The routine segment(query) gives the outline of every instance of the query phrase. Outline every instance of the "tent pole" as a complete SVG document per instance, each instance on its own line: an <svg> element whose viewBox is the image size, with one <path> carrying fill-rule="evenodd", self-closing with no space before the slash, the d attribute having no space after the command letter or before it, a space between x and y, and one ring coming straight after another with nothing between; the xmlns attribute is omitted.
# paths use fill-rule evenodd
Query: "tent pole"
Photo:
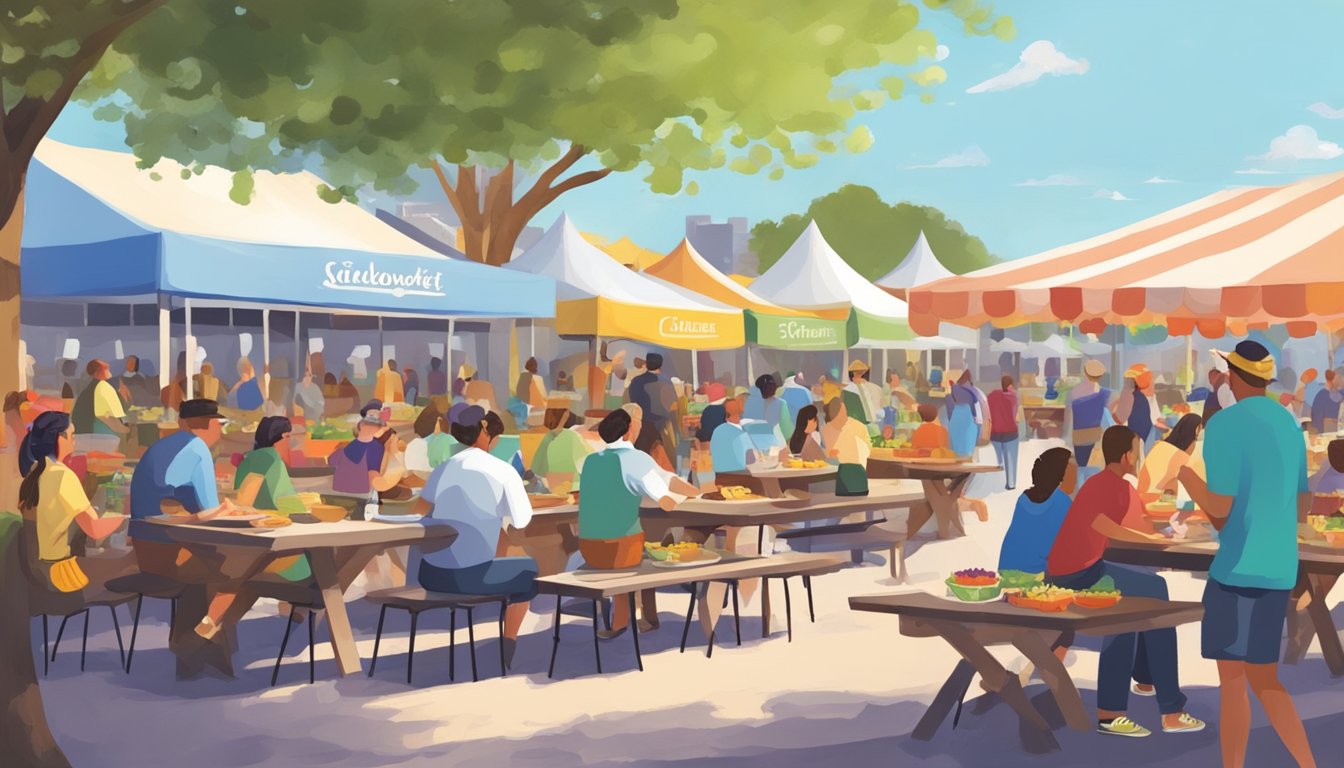
<svg viewBox="0 0 1344 768"><path fill-rule="evenodd" d="M454 333L454 319L450 317L448 321L448 328L444 353L444 366L447 377L448 377L449 387L448 395L450 404L452 401L452 385L456 378L456 375L451 365L452 357L452 349L451 349Z"/></svg>
<svg viewBox="0 0 1344 768"><path fill-rule="evenodd" d="M1186 336L1185 365L1189 371L1187 378L1187 389L1193 389L1196 378L1196 369L1193 348L1193 331Z"/></svg>
<svg viewBox="0 0 1344 768"><path fill-rule="evenodd" d="M305 374L307 366L304 363L300 336L301 338L301 312L296 310L294 322L294 370L293 375L296 381L301 381ZM318 386L322 386L319 382Z"/></svg>
<svg viewBox="0 0 1344 768"><path fill-rule="evenodd" d="M846 378L850 360L849 349L847 346L843 352L843 356L842 367L839 379L843 382Z"/></svg>
<svg viewBox="0 0 1344 768"><path fill-rule="evenodd" d="M159 382L159 390L167 389L171 382L171 367L170 309L161 304L158 310Z"/></svg>
<svg viewBox="0 0 1344 768"><path fill-rule="evenodd" d="M195 398L194 386L196 343L192 328L192 306L190 298L185 298L184 303L185 331L185 350L186 398L191 399Z"/></svg>
<svg viewBox="0 0 1344 768"><path fill-rule="evenodd" d="M262 340L263 362L263 376L262 378L263 390L270 396L270 384L271 380L270 367L270 361L271 357L270 348L270 310L265 308L262 312Z"/></svg>
<svg viewBox="0 0 1344 768"><path fill-rule="evenodd" d="M383 315L378 315L378 322L379 351L380 353L378 370L385 368L387 363L385 348Z"/></svg>
<svg viewBox="0 0 1344 768"><path fill-rule="evenodd" d="M530 341L530 355L528 356L535 358L536 354L536 344L535 323L535 319L529 321Z"/></svg>
<svg viewBox="0 0 1344 768"><path fill-rule="evenodd" d="M754 368L751 351L751 346L748 342L745 347L746 352L747 374L747 380L746 384L749 390L754 384L755 379L754 372Z"/></svg>
<svg viewBox="0 0 1344 768"><path fill-rule="evenodd" d="M889 350L884 347L882 357L883 369L882 376L883 386L885 386L890 371L889 362Z"/></svg>
<svg viewBox="0 0 1344 768"><path fill-rule="evenodd" d="M692 349L691 354L691 366L693 391L698 390L698 352Z"/></svg>

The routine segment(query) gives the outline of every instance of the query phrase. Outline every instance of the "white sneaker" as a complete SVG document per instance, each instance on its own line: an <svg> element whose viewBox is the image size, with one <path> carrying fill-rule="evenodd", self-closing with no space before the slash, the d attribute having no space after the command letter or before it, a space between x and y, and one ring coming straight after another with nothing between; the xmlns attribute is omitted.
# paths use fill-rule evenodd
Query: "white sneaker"
<svg viewBox="0 0 1344 768"><path fill-rule="evenodd" d="M773 543L773 554L779 554L786 553L792 551L790 546L787 540L776 539Z"/></svg>
<svg viewBox="0 0 1344 768"><path fill-rule="evenodd" d="M1164 733L1196 733L1204 730L1206 726L1204 722L1186 713L1181 712L1178 719L1179 725L1172 727L1167 727L1164 721L1162 729Z"/></svg>

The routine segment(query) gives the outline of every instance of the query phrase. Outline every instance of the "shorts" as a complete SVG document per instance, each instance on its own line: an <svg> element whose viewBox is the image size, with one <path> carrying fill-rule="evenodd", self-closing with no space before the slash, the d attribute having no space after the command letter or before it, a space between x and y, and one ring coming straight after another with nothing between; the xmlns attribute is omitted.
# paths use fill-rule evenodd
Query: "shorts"
<svg viewBox="0 0 1344 768"><path fill-rule="evenodd" d="M1291 591L1235 587L1209 579L1203 597L1204 613L1201 636L1203 658L1215 660L1239 661L1254 664L1273 664L1279 662L1289 600Z"/></svg>
<svg viewBox="0 0 1344 768"><path fill-rule="evenodd" d="M535 579L539 571L536 563L531 557L505 557L492 560L478 565L453 569L440 568L422 559L418 573L418 579L422 587L429 591L469 595L507 597L511 603L528 602L538 594Z"/></svg>

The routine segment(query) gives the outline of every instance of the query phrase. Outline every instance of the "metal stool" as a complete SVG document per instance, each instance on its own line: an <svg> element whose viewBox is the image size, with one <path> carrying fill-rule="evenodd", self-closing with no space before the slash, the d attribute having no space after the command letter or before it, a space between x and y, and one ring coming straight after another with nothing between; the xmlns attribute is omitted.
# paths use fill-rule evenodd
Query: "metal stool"
<svg viewBox="0 0 1344 768"><path fill-rule="evenodd" d="M387 608L405 610L411 616L407 670L407 685L412 683L414 650L419 616L423 611L446 608L450 610L450 649L449 672L450 680L455 680L455 653L456 611L460 608L467 610L467 623L473 683L479 680L474 637L474 609L482 605L498 603L500 608L499 619L501 677L507 674L504 652L504 618L508 603L508 596L486 596L433 592L417 587L408 586L367 593L365 598L380 607L380 611L373 654L368 674L372 678L376 667Z"/></svg>
<svg viewBox="0 0 1344 768"><path fill-rule="evenodd" d="M125 672L130 673L137 637L143 599L147 597L170 601L170 631L175 622L176 611L178 600L186 590L185 585L168 577L143 572L109 580L106 588L111 592L135 597L135 602L132 633L124 662Z"/></svg>

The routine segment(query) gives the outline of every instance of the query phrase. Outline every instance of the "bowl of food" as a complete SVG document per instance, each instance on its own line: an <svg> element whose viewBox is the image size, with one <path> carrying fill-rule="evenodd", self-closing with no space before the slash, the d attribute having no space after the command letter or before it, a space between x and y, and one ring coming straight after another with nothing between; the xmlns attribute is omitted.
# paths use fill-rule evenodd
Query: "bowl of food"
<svg viewBox="0 0 1344 768"><path fill-rule="evenodd" d="M345 519L349 511L339 506L322 503L309 505L308 513L322 522L338 522Z"/></svg>
<svg viewBox="0 0 1344 768"><path fill-rule="evenodd" d="M984 602L996 599L1000 597L1002 589L998 574L993 571L982 569L974 568L954 572L945 582L950 592L958 599L965 602Z"/></svg>
<svg viewBox="0 0 1344 768"><path fill-rule="evenodd" d="M1106 576L1090 588L1076 592L1073 598L1073 604L1081 608L1094 609L1110 608L1120 602L1122 596L1111 577Z"/></svg>
<svg viewBox="0 0 1344 768"><path fill-rule="evenodd" d="M1344 530L1334 529L1328 529L1321 532L1330 547L1344 548Z"/></svg>

